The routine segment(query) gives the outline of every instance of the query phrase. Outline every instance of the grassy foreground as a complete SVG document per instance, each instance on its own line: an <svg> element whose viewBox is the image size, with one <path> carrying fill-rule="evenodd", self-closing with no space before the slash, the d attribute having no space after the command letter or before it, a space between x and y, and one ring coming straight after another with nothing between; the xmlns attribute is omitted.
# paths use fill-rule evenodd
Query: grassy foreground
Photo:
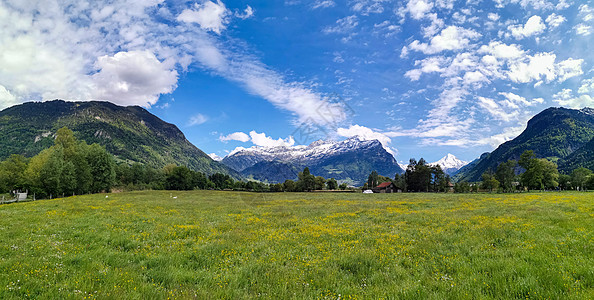
<svg viewBox="0 0 594 300"><path fill-rule="evenodd" d="M140 192L104 195L93 195L0 206L0 299L29 298L105 299L226 298L324 298L453 299L524 298L581 299L594 298L594 193L554 193L499 195L413 194L259 194L232 192L195 191L191 192L168 192Z"/></svg>

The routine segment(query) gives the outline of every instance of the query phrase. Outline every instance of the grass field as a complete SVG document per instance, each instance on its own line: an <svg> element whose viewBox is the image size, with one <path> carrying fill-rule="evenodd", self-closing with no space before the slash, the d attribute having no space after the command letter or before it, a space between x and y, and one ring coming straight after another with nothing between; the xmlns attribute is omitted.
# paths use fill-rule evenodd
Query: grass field
<svg viewBox="0 0 594 300"><path fill-rule="evenodd" d="M32 298L41 299L89 299L243 298L408 299L486 299L518 298L583 299L594 298L594 193L472 194L324 194L302 193L258 194L234 192L195 191L191 192L143 192L82 196L0 206L0 299Z"/></svg>

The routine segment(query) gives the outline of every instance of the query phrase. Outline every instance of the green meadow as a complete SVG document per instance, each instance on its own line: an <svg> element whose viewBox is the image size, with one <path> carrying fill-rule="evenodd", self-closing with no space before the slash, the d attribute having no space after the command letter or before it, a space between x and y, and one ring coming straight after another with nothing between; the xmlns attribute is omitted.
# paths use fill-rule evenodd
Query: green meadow
<svg viewBox="0 0 594 300"><path fill-rule="evenodd" d="M0 206L0 299L232 299L255 298L305 299L502 299L512 298L581 299L594 298L594 193L450 194L269 193L199 191L183 192L147 191L139 192L82 196Z"/></svg>

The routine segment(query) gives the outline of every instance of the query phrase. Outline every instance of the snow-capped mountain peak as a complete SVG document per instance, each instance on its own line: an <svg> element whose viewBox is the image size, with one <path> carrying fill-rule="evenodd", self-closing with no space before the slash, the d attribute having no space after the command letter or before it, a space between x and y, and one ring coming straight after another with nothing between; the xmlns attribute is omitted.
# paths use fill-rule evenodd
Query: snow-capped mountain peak
<svg viewBox="0 0 594 300"><path fill-rule="evenodd" d="M436 162L430 164L433 165L438 165L447 173L451 173L456 171L468 164L468 162L460 160L455 156L449 153L441 159Z"/></svg>

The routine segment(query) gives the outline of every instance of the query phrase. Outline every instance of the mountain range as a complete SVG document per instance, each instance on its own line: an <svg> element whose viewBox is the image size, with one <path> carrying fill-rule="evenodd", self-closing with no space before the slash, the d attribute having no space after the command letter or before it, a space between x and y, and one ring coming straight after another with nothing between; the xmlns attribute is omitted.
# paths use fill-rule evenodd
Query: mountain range
<svg viewBox="0 0 594 300"><path fill-rule="evenodd" d="M185 165L194 170L210 174L217 172L228 174L237 179L246 178L272 183L297 178L297 174L308 166L312 174L354 185L362 185L374 169L381 175L392 178L396 174L402 174L407 166L401 166L379 141L355 137L342 141L317 141L308 145L284 147L253 147L232 152L219 162L215 161L187 140L182 132L174 125L163 121L143 108L136 106L123 107L107 102L96 101L82 102L69 102L56 100L45 102L29 102L0 111L0 160L4 160L11 154L21 154L30 158L53 144L53 136L58 129L66 126L74 131L76 137L90 144L97 143L104 146L119 162L148 164L155 167L161 167L170 164ZM526 129L516 138L502 144L491 153L485 153L472 162L467 163L450 154L432 164L440 165L444 171L458 181L479 181L483 173L488 170L495 171L499 163L518 158L526 150L533 150L537 157L550 159L558 164L560 171L568 173L580 166L594 169L594 110L589 108L578 110L562 108L548 108L528 121Z"/></svg>
<svg viewBox="0 0 594 300"><path fill-rule="evenodd" d="M239 150L225 157L221 162L247 177L269 182L282 182L287 179L295 179L298 172L305 167L309 167L312 174L326 178L334 178L340 182L356 185L361 185L374 169L381 175L393 178L395 174L403 173L403 169L398 164L392 155L385 150L380 142L376 140L368 140L358 137L353 137L342 141L337 142L331 141L316 141L307 146L255 147Z"/></svg>
<svg viewBox="0 0 594 300"><path fill-rule="evenodd" d="M165 122L139 106L122 107L108 102L95 101L81 102L70 102L57 100L44 102L29 102L0 111L0 160L4 160L11 154L21 154L28 157L33 156L54 143L53 135L62 127L67 127L72 130L77 138L90 144L97 143L105 147L120 162L136 162L157 167L162 167L168 164L184 165L194 170L210 174L217 172L229 174L236 178L241 178L240 174L224 165L213 160L206 154L188 141L183 134L175 125Z"/></svg>
<svg viewBox="0 0 594 300"><path fill-rule="evenodd" d="M528 121L526 129L516 138L502 144L492 152L483 154L480 158L463 167L456 175L454 179L460 181L479 181L483 173L488 170L495 171L499 164L511 159L517 160L524 151L533 150L536 157L549 159L557 163L561 171L570 172L574 169L581 166L594 168L594 109L586 108L580 110L561 108L549 108L538 114Z"/></svg>

